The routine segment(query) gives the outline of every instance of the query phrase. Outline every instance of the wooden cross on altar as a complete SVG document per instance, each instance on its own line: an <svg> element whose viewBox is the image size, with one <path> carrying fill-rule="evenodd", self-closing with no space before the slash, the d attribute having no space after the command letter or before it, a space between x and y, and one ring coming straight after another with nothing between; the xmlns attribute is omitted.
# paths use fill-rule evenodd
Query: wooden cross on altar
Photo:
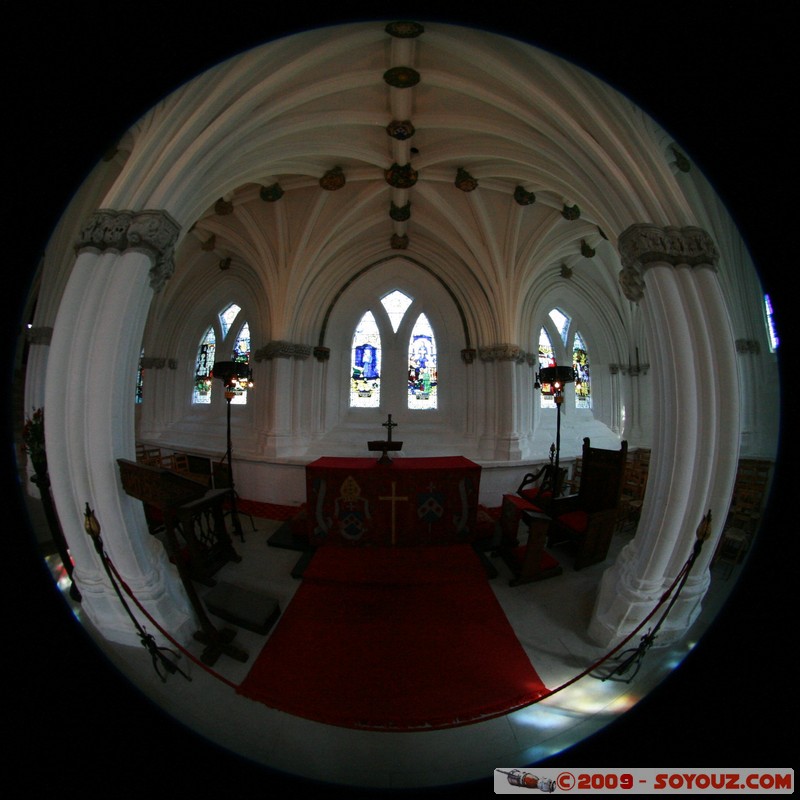
<svg viewBox="0 0 800 800"><path fill-rule="evenodd" d="M378 451L382 452L382 456L378 461L379 464L390 464L391 460L388 455L388 451L398 451L402 449L402 442L392 442L392 429L398 425L392 421L392 416L390 413L386 422L382 424L387 430L387 440L378 440L368 441L368 449L371 451Z"/></svg>

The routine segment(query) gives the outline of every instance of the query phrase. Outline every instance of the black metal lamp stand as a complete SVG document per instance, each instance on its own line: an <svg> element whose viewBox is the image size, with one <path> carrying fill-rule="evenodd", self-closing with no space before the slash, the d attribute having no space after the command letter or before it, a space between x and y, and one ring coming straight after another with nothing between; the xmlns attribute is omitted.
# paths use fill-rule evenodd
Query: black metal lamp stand
<svg viewBox="0 0 800 800"><path fill-rule="evenodd" d="M540 389L542 384L549 384L552 388L553 397L557 410L556 439L555 446L551 446L551 460L553 464L553 493L555 498L560 492L559 468L561 423L561 409L564 399L564 384L575 382L575 373L573 367L564 367L554 366L540 369L533 388Z"/></svg>
<svg viewBox="0 0 800 800"><path fill-rule="evenodd" d="M231 420L231 403L242 383L252 387L252 370L247 363L229 361L231 362L216 362L213 367L212 376L220 378L224 385L226 405L227 441L226 456L230 486L231 519L235 530L241 541L244 541L244 536L236 505L236 494L233 474Z"/></svg>

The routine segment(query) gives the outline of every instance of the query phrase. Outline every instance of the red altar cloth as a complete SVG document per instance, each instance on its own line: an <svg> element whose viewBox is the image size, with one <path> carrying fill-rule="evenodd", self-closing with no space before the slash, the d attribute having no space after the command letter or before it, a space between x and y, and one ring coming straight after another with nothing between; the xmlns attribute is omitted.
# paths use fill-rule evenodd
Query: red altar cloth
<svg viewBox="0 0 800 800"><path fill-rule="evenodd" d="M378 464L375 458L349 458L323 457L306 466L306 482L308 517L308 535L313 543L396 545L447 544L472 540L475 536L481 467L467 458L457 457L398 458L387 465Z"/></svg>

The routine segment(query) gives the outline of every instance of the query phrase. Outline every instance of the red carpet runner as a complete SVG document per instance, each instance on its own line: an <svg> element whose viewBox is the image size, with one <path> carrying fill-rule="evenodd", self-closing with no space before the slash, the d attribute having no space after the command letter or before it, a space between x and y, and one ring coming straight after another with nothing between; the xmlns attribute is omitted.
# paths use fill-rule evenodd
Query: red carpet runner
<svg viewBox="0 0 800 800"><path fill-rule="evenodd" d="M302 583L238 691L243 695L290 714L338 726L378 730L404 731L452 727L504 714L528 704L548 693L532 666L491 589L476 553L467 545L420 548L319 548L306 570Z"/></svg>

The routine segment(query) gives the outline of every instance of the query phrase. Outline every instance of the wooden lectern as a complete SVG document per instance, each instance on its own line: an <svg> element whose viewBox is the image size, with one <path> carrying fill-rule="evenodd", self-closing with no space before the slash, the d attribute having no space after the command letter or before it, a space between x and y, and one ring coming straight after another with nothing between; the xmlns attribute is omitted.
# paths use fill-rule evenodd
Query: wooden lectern
<svg viewBox="0 0 800 800"><path fill-rule="evenodd" d="M382 452L382 456L377 463L382 464L392 464L391 458L387 455L389 451L398 451L402 449L403 442L396 442L392 441L392 428L397 427L397 423L392 422L392 415L389 413L387 422L382 425L387 428L387 440L376 440L368 441L368 450L375 452Z"/></svg>

